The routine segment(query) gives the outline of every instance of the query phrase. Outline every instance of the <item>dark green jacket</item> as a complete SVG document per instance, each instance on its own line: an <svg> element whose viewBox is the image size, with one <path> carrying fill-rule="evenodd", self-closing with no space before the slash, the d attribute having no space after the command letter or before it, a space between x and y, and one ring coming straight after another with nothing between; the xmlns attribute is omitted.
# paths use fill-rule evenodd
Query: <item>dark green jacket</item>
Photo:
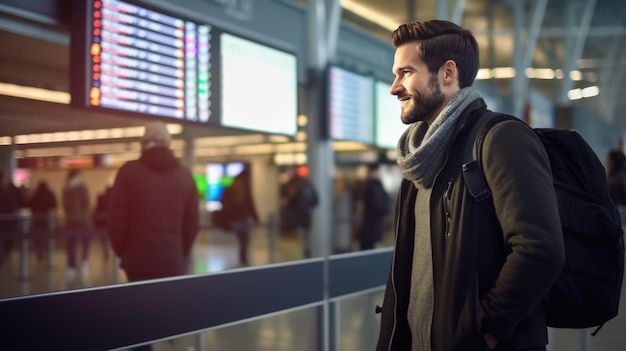
<svg viewBox="0 0 626 351"><path fill-rule="evenodd" d="M561 269L564 259L564 252L555 193L553 186L549 160L541 142L530 128L516 121L501 122L490 130L485 137L481 163L493 197L477 203L467 191L461 172L460 152L474 118L485 112L484 102L479 100L468 107L461 116L446 156L446 163L434 182L430 203L431 237L433 252L434 286L434 311L432 329L432 349L438 351L458 351L488 350L481 334L487 332L520 348L542 347L547 344L547 329L541 304ZM406 314L409 300L415 224L414 211L417 188L410 182L404 179L398 195L396 213L396 245L383 304L380 335L377 350L410 350L411 336Z"/></svg>

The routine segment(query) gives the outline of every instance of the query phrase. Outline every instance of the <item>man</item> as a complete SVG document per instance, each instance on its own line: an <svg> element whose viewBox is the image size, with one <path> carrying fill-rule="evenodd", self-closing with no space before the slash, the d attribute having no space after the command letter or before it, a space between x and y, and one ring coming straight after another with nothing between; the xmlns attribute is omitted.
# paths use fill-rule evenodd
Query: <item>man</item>
<svg viewBox="0 0 626 351"><path fill-rule="evenodd" d="M146 126L144 135L141 140L141 158L128 162L118 172L111 193L109 206L110 218L108 225L108 232L114 252L121 260L121 266L125 271L129 281L136 281L185 274L191 249L199 229L198 194L190 171L177 160L169 148L171 137L163 122L153 122Z"/></svg>
<svg viewBox="0 0 626 351"><path fill-rule="evenodd" d="M516 121L500 122L490 129L484 138L481 163L492 194L490 201L475 202L466 188L460 167L460 155L469 131L477 117L486 112L485 102L472 87L479 65L477 42L470 32L450 22L433 20L401 25L392 35L395 52L393 70L395 78L390 91L401 103L401 121L410 125L398 142L398 162L403 174L396 211L396 246L383 304L378 350L462 351L483 350L544 350L547 343L547 328L541 304L560 271L564 260L564 251L549 159L539 139L530 128Z"/></svg>

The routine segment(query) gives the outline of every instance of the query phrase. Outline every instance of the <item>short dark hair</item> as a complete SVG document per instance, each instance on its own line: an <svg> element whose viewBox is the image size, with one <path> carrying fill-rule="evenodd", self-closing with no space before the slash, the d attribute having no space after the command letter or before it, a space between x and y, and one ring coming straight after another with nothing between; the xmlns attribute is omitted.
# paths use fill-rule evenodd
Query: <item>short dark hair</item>
<svg viewBox="0 0 626 351"><path fill-rule="evenodd" d="M392 44L396 48L409 42L421 42L421 55L430 72L435 73L448 60L454 60L459 70L459 84L461 89L472 85L479 68L479 51L477 41L471 32L451 22L442 20L430 20L422 22L418 21L400 25L392 34Z"/></svg>

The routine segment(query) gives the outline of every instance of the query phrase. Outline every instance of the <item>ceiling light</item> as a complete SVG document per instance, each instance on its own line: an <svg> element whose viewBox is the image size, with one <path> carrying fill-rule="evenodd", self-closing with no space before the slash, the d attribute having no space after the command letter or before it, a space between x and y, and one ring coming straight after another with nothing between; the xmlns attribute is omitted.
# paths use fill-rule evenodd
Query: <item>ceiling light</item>
<svg viewBox="0 0 626 351"><path fill-rule="evenodd" d="M597 86L592 86L582 89L582 96L585 98L591 97L599 95L599 87Z"/></svg>
<svg viewBox="0 0 626 351"><path fill-rule="evenodd" d="M583 97L581 89L573 89L569 91L568 91L567 95L570 100L577 100L582 98Z"/></svg>
<svg viewBox="0 0 626 351"><path fill-rule="evenodd" d="M25 86L18 85L7 83L0 83L0 95L4 95L36 100L52 102L54 103L69 104L71 97L69 93L65 92Z"/></svg>
<svg viewBox="0 0 626 351"><path fill-rule="evenodd" d="M582 79L582 73L579 71L577 70L575 70L570 72L570 78L575 81L581 81Z"/></svg>
<svg viewBox="0 0 626 351"><path fill-rule="evenodd" d="M479 69L476 78L476 80L480 80L489 79L493 78L491 71L491 69L485 68L481 69Z"/></svg>
<svg viewBox="0 0 626 351"><path fill-rule="evenodd" d="M492 72L494 77L500 79L509 78L513 78L516 76L516 72L514 68L512 67L495 67L497 68L493 68Z"/></svg>
<svg viewBox="0 0 626 351"><path fill-rule="evenodd" d="M393 31L398 28L399 24L395 21L387 17L380 15L380 13L360 4L355 1L351 0L341 0L341 6L345 9L357 15L357 16L365 18L372 22L377 24L391 31Z"/></svg>

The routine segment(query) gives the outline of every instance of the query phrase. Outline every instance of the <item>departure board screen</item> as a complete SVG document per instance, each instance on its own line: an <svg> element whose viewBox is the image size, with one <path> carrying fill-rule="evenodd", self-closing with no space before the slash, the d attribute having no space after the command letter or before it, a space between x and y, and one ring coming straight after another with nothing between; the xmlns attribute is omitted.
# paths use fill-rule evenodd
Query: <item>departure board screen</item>
<svg viewBox="0 0 626 351"><path fill-rule="evenodd" d="M330 137L335 140L354 141L370 144L374 143L374 82L373 78L355 73L333 65L329 70L329 117Z"/></svg>
<svg viewBox="0 0 626 351"><path fill-rule="evenodd" d="M85 101L88 107L103 108L197 122L208 122L211 118L211 100L212 26L186 20L120 0L97 0L88 2L86 23L89 31L85 39L87 47L86 82Z"/></svg>

